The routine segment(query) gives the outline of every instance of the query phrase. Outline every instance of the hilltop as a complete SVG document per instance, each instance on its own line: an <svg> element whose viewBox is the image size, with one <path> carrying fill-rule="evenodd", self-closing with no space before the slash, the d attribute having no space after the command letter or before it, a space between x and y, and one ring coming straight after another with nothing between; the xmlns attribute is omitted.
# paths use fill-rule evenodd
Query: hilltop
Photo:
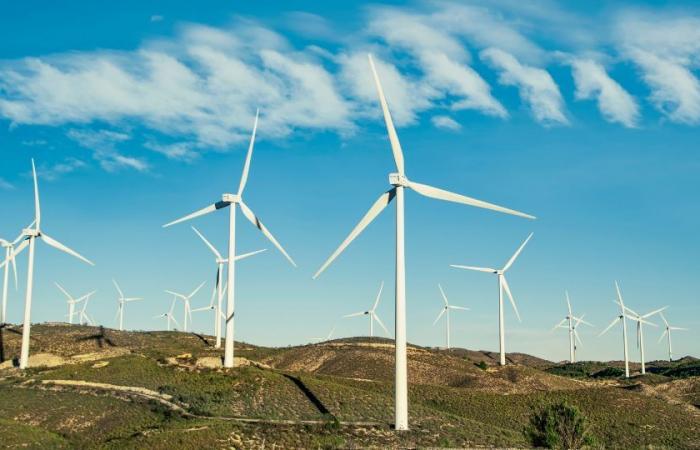
<svg viewBox="0 0 700 450"><path fill-rule="evenodd" d="M500 368L490 353L460 349L442 350L409 345L409 390L411 431L397 434L390 429L393 418L393 342L380 338L353 338L293 347L271 348L242 343L236 345L236 369L221 369L221 352L211 348L212 337L180 332L122 332L104 328L59 324L45 324L32 327L32 362L45 364L22 372L11 366L19 350L19 329L10 326L0 330L0 411L0 430L7 445L53 448L212 448L289 447L318 448L387 446L419 446L452 447L489 446L528 447L523 431L533 406L563 398L578 406L590 420L594 437L605 446L630 448L649 445L679 448L700 448L700 383L697 375L698 361L693 358L649 365L656 373L626 381L614 375L615 364L596 363L560 364L521 354L508 355L513 364ZM605 370L612 371L606 376L595 376Z"/></svg>

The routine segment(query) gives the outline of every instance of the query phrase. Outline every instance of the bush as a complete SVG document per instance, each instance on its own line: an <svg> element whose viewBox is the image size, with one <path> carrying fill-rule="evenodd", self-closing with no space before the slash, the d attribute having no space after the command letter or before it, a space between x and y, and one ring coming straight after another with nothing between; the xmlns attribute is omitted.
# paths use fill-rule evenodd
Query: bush
<svg viewBox="0 0 700 450"><path fill-rule="evenodd" d="M533 446L560 449L577 449L594 444L589 432L586 419L576 406L571 405L564 401L545 406L531 416L529 425L524 432Z"/></svg>
<svg viewBox="0 0 700 450"><path fill-rule="evenodd" d="M486 370L488 366L487 365L485 361L481 361L477 364L477 368L478 367L483 370Z"/></svg>

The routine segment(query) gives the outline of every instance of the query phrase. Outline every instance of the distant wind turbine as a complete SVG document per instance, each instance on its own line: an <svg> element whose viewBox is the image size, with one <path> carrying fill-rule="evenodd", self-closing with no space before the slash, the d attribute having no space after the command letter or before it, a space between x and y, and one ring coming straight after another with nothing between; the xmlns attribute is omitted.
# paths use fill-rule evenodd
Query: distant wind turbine
<svg viewBox="0 0 700 450"><path fill-rule="evenodd" d="M97 291L93 291L78 298L77 299L73 297L67 292L65 288L58 283L54 282L57 288L66 296L68 307L68 323L71 324L73 323L73 316L76 314L75 307L77 304L85 300L90 296L94 294Z"/></svg>
<svg viewBox="0 0 700 450"><path fill-rule="evenodd" d="M645 368L645 355L644 351L643 328L643 324L645 324L656 327L659 325L646 320L652 316L661 312L668 308L668 306L663 307L643 315L637 313L627 306L625 304L624 308L629 314L626 316L637 323L637 345L640 351L641 371L642 375L646 373Z"/></svg>
<svg viewBox="0 0 700 450"><path fill-rule="evenodd" d="M192 226L192 230L196 233L215 256L215 261L217 265L215 290L217 299L216 307L214 306L215 312L214 316L215 324L214 328L215 334L215 348L221 348L221 318L225 318L222 308L223 295L226 289L223 285L222 281L224 266L229 260L223 258L221 254L204 236L199 230ZM233 260L237 261L263 252L267 249L264 249L238 255Z"/></svg>
<svg viewBox="0 0 700 450"><path fill-rule="evenodd" d="M388 133L394 159L398 173L389 173L389 184L393 186L378 198L368 211L347 237L326 261L312 278L317 278L344 250L392 201L396 199L396 238L395 313L395 421L394 425L396 430L408 430L408 395L407 372L405 267L404 242L404 190L408 188L426 197L464 204L533 219L535 217L479 200L411 181L405 176L403 153L372 57L368 55L370 65Z"/></svg>
<svg viewBox="0 0 700 450"><path fill-rule="evenodd" d="M433 323L433 325L437 324L437 323L443 315L446 315L446 347L448 350L451 348L450 343L450 310L464 310L468 312L469 308L459 306L451 305L449 303L446 295L441 285L439 283L438 286L444 302L444 305L439 314Z"/></svg>
<svg viewBox="0 0 700 450"><path fill-rule="evenodd" d="M171 321L177 327L176 329L180 327L179 323L176 320L173 313L177 299L173 297L170 308L166 313L159 315L154 316L154 318L167 318L167 330L171 332Z"/></svg>
<svg viewBox="0 0 700 450"><path fill-rule="evenodd" d="M117 290L119 295L118 300L118 307L117 312L115 318L118 318L119 328L120 331L123 331L123 319L125 304L129 302L143 300L139 297L126 297L117 282L113 279L113 283Z"/></svg>
<svg viewBox="0 0 700 450"><path fill-rule="evenodd" d="M662 312L659 313L665 325L665 329L658 341L659 342L666 336L668 341L668 345L669 361L671 362L673 361L672 348L671 335L671 331L686 331L689 329L678 327L670 326L667 320Z"/></svg>
<svg viewBox="0 0 700 450"><path fill-rule="evenodd" d="M90 265L94 265L91 261L44 233L41 227L41 212L39 196L38 183L34 161L32 158L32 171L34 187L35 218L30 226L22 231L22 241L15 249L11 259L4 261L0 268L11 261L28 246L29 248L27 278L27 285L25 295L25 305L20 360L19 365L20 369L26 369L28 366L31 322L31 311L33 288L34 254L35 254L35 242L38 238L48 245L77 258Z"/></svg>
<svg viewBox="0 0 700 450"><path fill-rule="evenodd" d="M0 267L4 266L3 284L2 293L2 304L0 310L0 324L3 324L7 322L7 306L9 282L9 277L10 265L11 263L14 276L15 291L18 289L18 277L15 258L15 245L21 241L24 237L22 233L12 242L0 239L0 248L5 248L5 259ZM33 222L30 226L33 226Z"/></svg>
<svg viewBox="0 0 700 450"><path fill-rule="evenodd" d="M336 328L336 326L334 326L326 337L317 337L311 338L312 341L317 342L328 341L331 339Z"/></svg>
<svg viewBox="0 0 700 450"><path fill-rule="evenodd" d="M186 332L188 331L188 316L191 321L191 312L190 301L192 297L194 297L205 284L207 282L202 282L197 288L188 295L181 294L170 290L165 290L165 292L170 294L177 298L183 300L184 304L184 322L183 331Z"/></svg>
<svg viewBox="0 0 700 450"><path fill-rule="evenodd" d="M239 206L243 214L255 227L259 229L288 260L292 265L296 267L295 263L279 243L241 198L247 182L258 122L258 112L256 112L254 126L237 194L224 193L222 199L215 203L163 226L166 227L204 215L230 206L229 213L229 233L227 286L226 329L224 367L232 369L234 361L234 312L235 308L234 299L235 288L234 279L235 272L236 220L236 211Z"/></svg>
<svg viewBox="0 0 700 450"><path fill-rule="evenodd" d="M91 296L97 292L96 290L87 294L82 298L84 298L82 307L79 313L79 321L80 325L88 324L89 325L95 325L94 321L89 316L86 311Z"/></svg>
<svg viewBox="0 0 700 450"><path fill-rule="evenodd" d="M469 270L496 274L498 278L499 317L499 339L500 361L501 366L505 365L505 333L504 320L503 293L505 290L519 322L521 321L519 313L505 275L506 271L509 269L532 237L534 233L531 233L516 251L502 269L496 269L481 267L458 265L451 265L451 267Z"/></svg>
<svg viewBox="0 0 700 450"><path fill-rule="evenodd" d="M603 335L613 327L618 321L622 323L623 337L623 349L625 368L625 377L629 379L629 368L628 345L626 321L626 313L623 298L617 281L615 281L616 292L618 300L614 302L620 306L620 313L599 335L599 337Z"/></svg>
<svg viewBox="0 0 700 450"><path fill-rule="evenodd" d="M384 282L382 282L378 293L375 301L371 309L343 316L343 317L347 318L356 317L360 316L367 315L369 319L369 336L373 338L373 326L375 320L385 332L387 336L389 336L389 332L379 317L376 313L376 309L379 303L384 285Z"/></svg>
<svg viewBox="0 0 700 450"><path fill-rule="evenodd" d="M566 317L554 327L552 331L556 330L558 328L563 328L568 329L570 354L570 362L572 363L576 362L576 349L577 351L576 340L582 346L582 342L577 332L578 325L582 323L593 327L593 325L583 320L584 314L579 317L575 317L572 312L572 308L568 291L565 291L566 302L567 302L568 313Z"/></svg>
<svg viewBox="0 0 700 450"><path fill-rule="evenodd" d="M193 313L197 312L210 311L214 312L214 328L216 333L217 326L220 326L221 320L226 318L222 310L221 311L215 302L217 295L217 286L214 286L210 300L210 305L203 307L190 310ZM226 285L224 284L222 289L225 293L226 289Z"/></svg>

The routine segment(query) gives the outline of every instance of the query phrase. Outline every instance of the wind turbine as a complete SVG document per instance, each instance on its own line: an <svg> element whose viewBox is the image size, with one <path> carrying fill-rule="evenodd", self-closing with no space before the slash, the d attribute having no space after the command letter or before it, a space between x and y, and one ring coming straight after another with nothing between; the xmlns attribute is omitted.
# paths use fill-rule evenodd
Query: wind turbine
<svg viewBox="0 0 700 450"><path fill-rule="evenodd" d="M68 309L68 316L67 314L69 324L73 324L73 316L76 314L75 309L75 305L85 300L95 293L97 291L93 291L76 299L71 296L58 282L54 282L57 288L65 295L67 299ZM80 317L81 322L83 317Z"/></svg>
<svg viewBox="0 0 700 450"><path fill-rule="evenodd" d="M0 248L5 248L5 259L0 267L4 266L2 298L2 304L0 310L0 324L3 324L7 322L7 306L9 282L9 277L10 263L11 263L14 276L15 291L18 287L18 277L15 258L15 245L22 240L24 234L20 234L14 241L10 242L0 238Z"/></svg>
<svg viewBox="0 0 700 450"><path fill-rule="evenodd" d="M180 326L178 322L176 320L173 314L173 313L177 299L173 298L170 308L166 313L159 315L154 316L154 318L166 318L167 320L167 330L171 332L171 322L175 324L175 326L179 328Z"/></svg>
<svg viewBox="0 0 700 450"><path fill-rule="evenodd" d="M182 299L184 303L184 324L183 331L186 332L188 331L188 315L191 321L191 314L190 301L193 296L197 294L200 289L204 286L206 282L202 282L197 288L188 295L181 294L173 291L165 290L165 292L170 294L177 298Z"/></svg>
<svg viewBox="0 0 700 450"><path fill-rule="evenodd" d="M89 302L91 296L97 292L96 290L87 294L83 297L84 299L81 311L79 313L79 321L80 325L88 324L89 325L94 325L94 321L90 318L86 312L87 306Z"/></svg>
<svg viewBox="0 0 700 450"><path fill-rule="evenodd" d="M239 206L243 214L255 227L259 229L288 260L296 268L296 264L292 259L249 207L243 201L242 197L247 181L254 144L258 120L259 110L256 115L252 134L237 194L224 193L220 201L201 209L186 216L164 225L166 227L207 214L230 206L229 213L229 232L227 286L226 329L224 367L232 369L234 361L234 297L235 289L234 278L235 272L236 220L236 211Z"/></svg>
<svg viewBox="0 0 700 450"><path fill-rule="evenodd" d="M668 306L663 307L643 315L637 313L625 305L624 308L629 314L626 316L637 323L637 345L640 351L641 369L641 374L645 374L645 355L644 351L643 328L643 324L645 324L657 327L658 325L652 322L645 320L652 316L659 313L668 308Z"/></svg>
<svg viewBox="0 0 700 450"><path fill-rule="evenodd" d="M319 337L311 338L312 341L317 342L328 341L331 339L334 332L336 328L336 326L334 326L326 337Z"/></svg>
<svg viewBox="0 0 700 450"><path fill-rule="evenodd" d="M584 314L579 318L575 317L572 312L572 308L568 291L565 291L565 295L567 304L568 312L567 316L552 329L552 332L558 328L564 328L568 329L570 354L570 362L572 363L576 362L576 340L582 346L582 342L576 330L578 325L582 323L593 327L593 325L583 320ZM568 323L568 325L564 325Z"/></svg>
<svg viewBox="0 0 700 450"><path fill-rule="evenodd" d="M371 55L368 55L370 65L388 133L394 159L398 173L389 173L389 183L393 187L381 195L347 237L316 273L313 278L317 278L344 250L388 205L392 200L396 199L396 267L395 290L395 430L408 430L408 397L407 372L405 282L404 223L404 191L407 187L426 197L459 203L529 218L535 218L526 214L423 184L410 181L405 174L403 153Z"/></svg>
<svg viewBox="0 0 700 450"><path fill-rule="evenodd" d="M27 277L27 285L25 295L25 306L23 324L22 340L19 369L26 369L28 365L31 324L31 308L33 289L33 278L35 246L35 240L40 239L48 245L77 258L90 265L94 265L91 261L44 233L41 227L41 212L39 196L38 183L34 161L32 158L32 170L34 186L35 219L29 227L23 230L21 236L22 242L15 248L11 259L4 261L0 268L4 265L14 261L15 257L24 250L24 248L29 247Z"/></svg>
<svg viewBox="0 0 700 450"><path fill-rule="evenodd" d="M450 347L450 310L469 310L469 308L459 306L451 305L449 303L446 295L441 285L439 283L438 286L444 302L444 305L439 314L433 323L433 327L437 323L442 316L446 314L446 347L449 351Z"/></svg>
<svg viewBox="0 0 700 450"><path fill-rule="evenodd" d="M534 233L531 233L511 257L502 269L497 269L459 265L451 265L451 267L469 270L496 274L498 278L499 317L499 338L500 360L500 365L504 366L506 362L505 357L505 336L503 298L503 293L505 290L519 322L522 322L515 302L505 275L506 271L510 268L528 242L532 237Z"/></svg>
<svg viewBox="0 0 700 450"><path fill-rule="evenodd" d="M380 288L375 301L371 309L343 316L345 318L355 317L360 316L367 315L369 318L369 336L373 338L373 324L376 319L377 322L385 332L388 337L389 333L381 320L376 313L376 309L380 300L382 291L384 286L384 282L382 281Z"/></svg>
<svg viewBox="0 0 700 450"><path fill-rule="evenodd" d="M671 330L682 331L687 331L687 328L676 327L670 326L667 320L662 312L659 313L665 325L665 329L658 341L659 343L667 335L668 344L669 360L671 363L673 360L672 355Z"/></svg>
<svg viewBox="0 0 700 450"><path fill-rule="evenodd" d="M134 301L143 300L139 297L125 297L123 292L117 282L113 279L113 283L117 290L119 295L118 300L118 307L117 312L115 318L118 317L119 321L119 330L123 332L123 317L125 305L126 303Z"/></svg>
<svg viewBox="0 0 700 450"><path fill-rule="evenodd" d="M209 305L204 307L193 309L191 311L192 313L206 311L214 311L214 326L215 330L220 331L220 328L217 330L217 326L220 326L221 319L226 317L224 314L215 303L215 299L217 298L217 285L212 289L212 293ZM226 285L223 285L223 291L226 292Z"/></svg>
<svg viewBox="0 0 700 450"><path fill-rule="evenodd" d="M217 265L215 290L217 299L217 305L212 309L216 310L214 315L215 323L214 329L216 338L215 343L215 348L221 348L221 318L225 318L222 309L223 294L225 290L222 286L222 280L224 265L229 261L223 258L220 252L206 239L202 233L193 226L192 227L193 231L197 234L209 249L211 250L215 257L215 261ZM252 256L267 250L263 249L252 252L238 255L233 259L236 261ZM212 304L214 299L212 296ZM198 311L203 309L199 308Z"/></svg>
<svg viewBox="0 0 700 450"><path fill-rule="evenodd" d="M616 292L618 299L615 303L619 305L620 309L620 313L599 335L599 337L603 335L615 325L619 320L622 324L623 336L623 342L625 370L625 377L629 379L629 363L627 339L626 314L623 298L617 281L615 281Z"/></svg>

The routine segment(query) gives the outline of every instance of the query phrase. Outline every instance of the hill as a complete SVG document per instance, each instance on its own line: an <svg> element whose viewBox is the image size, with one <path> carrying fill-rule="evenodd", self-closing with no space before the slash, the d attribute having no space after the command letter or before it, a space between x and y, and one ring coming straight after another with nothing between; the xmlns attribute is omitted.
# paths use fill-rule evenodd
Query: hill
<svg viewBox="0 0 700 450"><path fill-rule="evenodd" d="M19 350L19 330L7 327L0 330L0 399L0 434L8 447L61 448L273 448L402 447L529 447L523 431L534 406L564 398L579 407L588 418L596 441L607 447L630 448L646 446L700 448L700 418L697 407L700 389L697 377L673 378L656 383L562 376L547 370L558 365L522 355L524 364L478 367L487 352L409 347L409 408L411 432L393 433L393 346L385 339L354 338L286 348L268 348L245 344L237 345L237 368L224 370L220 366L221 352L211 349L211 337L177 332L121 332L109 329L56 324L33 326L33 361L46 364L21 372L11 365Z"/></svg>

